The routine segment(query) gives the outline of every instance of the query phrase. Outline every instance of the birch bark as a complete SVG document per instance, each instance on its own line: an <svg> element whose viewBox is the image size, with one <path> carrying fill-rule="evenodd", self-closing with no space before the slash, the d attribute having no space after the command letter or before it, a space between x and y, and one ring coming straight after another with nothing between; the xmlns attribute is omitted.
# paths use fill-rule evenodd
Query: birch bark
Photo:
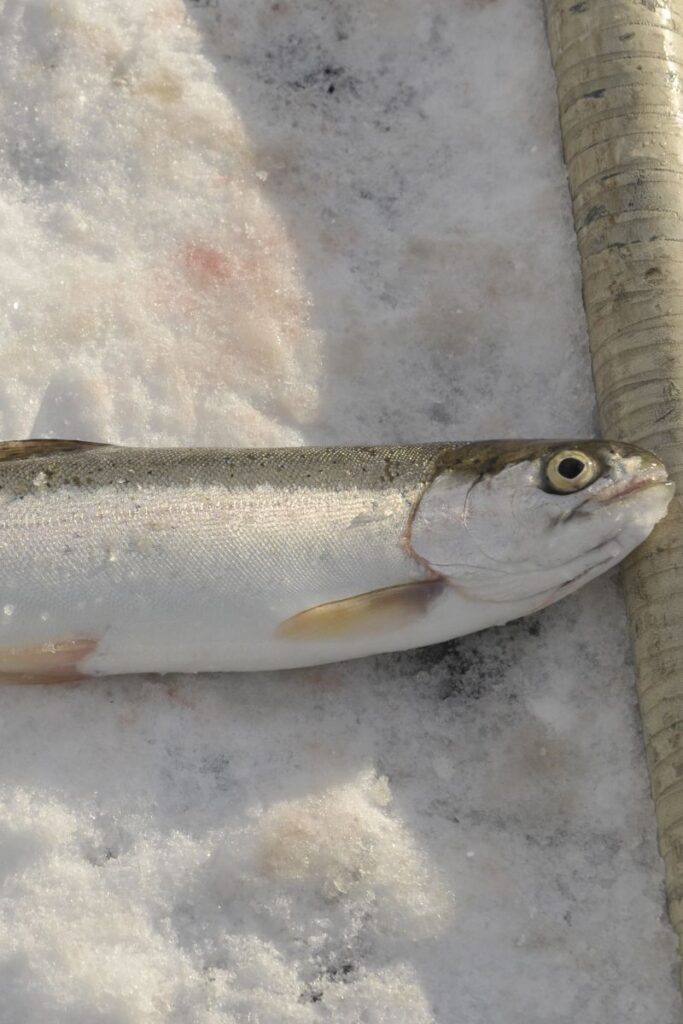
<svg viewBox="0 0 683 1024"><path fill-rule="evenodd" d="M683 2L672 0L545 0L550 44L556 74L562 135L582 264L584 302L588 320L595 386L605 436L641 444L663 457L679 491L667 519L624 566L624 580L636 658L640 704L672 924L683 943L683 509L680 496L683 492Z"/></svg>

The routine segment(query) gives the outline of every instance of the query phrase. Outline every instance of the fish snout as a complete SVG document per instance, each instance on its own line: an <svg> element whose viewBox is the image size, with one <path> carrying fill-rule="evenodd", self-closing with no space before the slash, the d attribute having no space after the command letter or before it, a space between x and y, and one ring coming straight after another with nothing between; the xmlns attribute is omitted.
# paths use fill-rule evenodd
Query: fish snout
<svg viewBox="0 0 683 1024"><path fill-rule="evenodd" d="M669 478L667 469L662 462L653 456L647 459L639 460L640 464L626 473L622 472L614 474L612 482L595 495L595 500L602 504L606 504L623 498L631 494L653 487L661 488L663 493L669 493L668 501L672 499L675 489L675 484ZM632 462L638 457L633 457Z"/></svg>

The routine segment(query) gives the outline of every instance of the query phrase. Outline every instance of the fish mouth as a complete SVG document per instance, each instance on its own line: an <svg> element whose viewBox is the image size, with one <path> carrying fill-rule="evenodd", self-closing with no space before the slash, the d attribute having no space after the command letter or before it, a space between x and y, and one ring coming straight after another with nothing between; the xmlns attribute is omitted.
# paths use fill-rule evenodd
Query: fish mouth
<svg viewBox="0 0 683 1024"><path fill-rule="evenodd" d="M673 497L674 483L668 478L668 474L664 466L654 468L649 467L636 477L624 482L618 482L605 488L599 493L594 496L594 500L602 504L606 504L618 501L632 494L656 487L662 488L670 492L670 497Z"/></svg>

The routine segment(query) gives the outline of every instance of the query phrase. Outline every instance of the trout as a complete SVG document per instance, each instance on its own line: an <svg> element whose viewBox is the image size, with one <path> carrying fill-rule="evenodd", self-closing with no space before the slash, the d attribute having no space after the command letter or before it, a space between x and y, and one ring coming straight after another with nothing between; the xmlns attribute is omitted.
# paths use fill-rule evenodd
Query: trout
<svg viewBox="0 0 683 1024"><path fill-rule="evenodd" d="M630 445L601 441L497 441L389 446L272 449L138 448L76 441L30 440L0 443L0 680L22 682L62 682L109 674L281 669L313 665L433 644L534 612L565 596L616 564L642 541L665 514L674 488L656 456Z"/></svg>

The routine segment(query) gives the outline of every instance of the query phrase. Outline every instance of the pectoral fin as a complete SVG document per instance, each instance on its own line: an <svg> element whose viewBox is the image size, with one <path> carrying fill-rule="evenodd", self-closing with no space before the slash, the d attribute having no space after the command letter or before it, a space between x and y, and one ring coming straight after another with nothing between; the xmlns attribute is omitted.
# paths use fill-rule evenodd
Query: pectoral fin
<svg viewBox="0 0 683 1024"><path fill-rule="evenodd" d="M75 682L88 677L79 668L80 662L96 650L97 640L87 639L69 639L47 642L27 647L8 647L0 648L0 683L35 684L47 684Z"/></svg>
<svg viewBox="0 0 683 1024"><path fill-rule="evenodd" d="M324 640L373 634L400 629L426 613L432 601L442 593L445 585L441 580L416 582L375 590L341 600L320 604L298 613L282 622L276 631L276 636L283 639L304 641Z"/></svg>

